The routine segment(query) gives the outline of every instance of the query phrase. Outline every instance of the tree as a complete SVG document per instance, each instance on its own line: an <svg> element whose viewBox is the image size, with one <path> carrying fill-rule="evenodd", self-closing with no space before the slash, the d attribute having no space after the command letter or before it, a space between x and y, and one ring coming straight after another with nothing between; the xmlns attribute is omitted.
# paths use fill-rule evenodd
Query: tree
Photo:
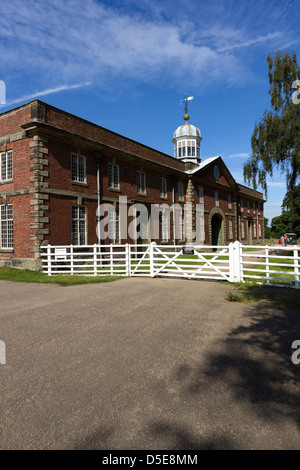
<svg viewBox="0 0 300 470"><path fill-rule="evenodd" d="M296 233L298 239L300 236L300 183L292 193L288 191L283 201L282 208L283 213L287 211L290 215L291 225L291 231Z"/></svg>
<svg viewBox="0 0 300 470"><path fill-rule="evenodd" d="M258 123L256 123L251 140L252 154L244 165L244 179L256 189L257 185L261 185L267 196L267 188L266 179L268 175L272 176L275 168L280 170L286 175L287 189L292 196L298 179L300 174L300 104L297 104L298 100L293 99L295 91L292 87L300 77L300 71L297 61L296 54L291 55L287 52L278 51L273 58L270 54L267 59L268 62L271 103L272 111L265 111L262 120ZM291 209L293 212L293 197L291 203Z"/></svg>

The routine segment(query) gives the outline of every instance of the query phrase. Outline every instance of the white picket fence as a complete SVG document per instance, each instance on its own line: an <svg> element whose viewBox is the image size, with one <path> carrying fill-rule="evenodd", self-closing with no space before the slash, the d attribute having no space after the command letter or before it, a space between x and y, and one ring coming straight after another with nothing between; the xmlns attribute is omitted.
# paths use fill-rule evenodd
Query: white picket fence
<svg viewBox="0 0 300 470"><path fill-rule="evenodd" d="M113 275L118 276L159 276L176 277L190 279L205 279L226 280L230 282L241 282L252 281L265 283L269 285L288 285L299 289L299 253L300 247L279 247L245 246L238 242L231 243L225 246L192 246L158 245L154 242L147 245L133 245L129 244L121 245L55 246L50 245L42 246L42 257L43 271L49 275L68 274L99 276Z"/></svg>

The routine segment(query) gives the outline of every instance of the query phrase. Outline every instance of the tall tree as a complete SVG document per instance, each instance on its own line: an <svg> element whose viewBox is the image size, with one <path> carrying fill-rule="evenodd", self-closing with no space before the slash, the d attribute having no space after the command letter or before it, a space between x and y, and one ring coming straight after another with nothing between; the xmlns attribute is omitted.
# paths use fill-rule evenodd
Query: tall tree
<svg viewBox="0 0 300 470"><path fill-rule="evenodd" d="M271 103L272 111L264 111L263 118L259 123L256 123L251 140L252 154L244 165L244 177L245 181L252 184L255 189L258 184L264 189L267 196L267 188L266 179L268 175L273 176L274 169L280 169L286 176L287 189L292 195L300 174L300 105L295 97L295 92L296 81L300 79L300 69L297 63L297 59L296 54L291 55L287 52L278 51L273 58L270 54L267 59L268 62Z"/></svg>

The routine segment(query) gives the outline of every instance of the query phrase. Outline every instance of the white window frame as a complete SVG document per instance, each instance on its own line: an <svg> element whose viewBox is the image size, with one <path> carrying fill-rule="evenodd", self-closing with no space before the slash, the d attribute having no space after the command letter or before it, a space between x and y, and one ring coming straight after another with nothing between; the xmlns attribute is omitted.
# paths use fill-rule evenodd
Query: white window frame
<svg viewBox="0 0 300 470"><path fill-rule="evenodd" d="M232 209L232 197L231 193L228 193L228 209Z"/></svg>
<svg viewBox="0 0 300 470"><path fill-rule="evenodd" d="M74 183L78 183L85 184L86 182L86 157L75 153L71 153L71 182Z"/></svg>
<svg viewBox="0 0 300 470"><path fill-rule="evenodd" d="M119 165L111 163L108 163L108 188L111 189L115 189L119 190L120 188L119 168Z"/></svg>
<svg viewBox="0 0 300 470"><path fill-rule="evenodd" d="M146 194L146 175L144 171L140 170L138 170L137 173L137 193L140 194Z"/></svg>
<svg viewBox="0 0 300 470"><path fill-rule="evenodd" d="M240 200L240 208L241 212L244 212L244 200L242 197Z"/></svg>
<svg viewBox="0 0 300 470"><path fill-rule="evenodd" d="M71 210L71 225L72 223L71 230L71 234L72 244L74 245L78 245L82 246L87 244L87 210L86 206L82 205L72 205ZM84 218L81 217L80 210L81 210L84 209ZM80 222L84 222L84 232L82 230L82 226L83 224ZM73 230L74 226L76 226L76 231ZM84 239L81 238L82 234L84 237ZM77 214L73 213L77 212Z"/></svg>
<svg viewBox="0 0 300 470"><path fill-rule="evenodd" d="M13 204L4 204L0 206L0 249L13 249L13 237L14 234L13 229Z"/></svg>
<svg viewBox="0 0 300 470"><path fill-rule="evenodd" d="M120 242L120 230L119 215L119 211L116 207L112 208L108 211L108 229L109 243L114 244L119 244Z"/></svg>
<svg viewBox="0 0 300 470"><path fill-rule="evenodd" d="M160 236L161 242L165 243L169 241L169 233L168 218L168 214L163 210L160 214L159 223L160 221Z"/></svg>
<svg viewBox="0 0 300 470"><path fill-rule="evenodd" d="M184 202L184 183L182 181L178 181L177 186L177 193L178 201L183 202Z"/></svg>
<svg viewBox="0 0 300 470"><path fill-rule="evenodd" d="M200 186L198 186L198 191L199 203L202 204L204 203L204 190L202 185Z"/></svg>
<svg viewBox="0 0 300 470"><path fill-rule="evenodd" d="M0 153L0 182L11 182L13 179L13 154L12 150L8 150L10 151Z"/></svg>
<svg viewBox="0 0 300 470"><path fill-rule="evenodd" d="M219 207L219 191L216 190L215 193L215 206L218 207Z"/></svg>
<svg viewBox="0 0 300 470"><path fill-rule="evenodd" d="M165 199L166 197L167 199L167 179L164 177L160 177L160 197Z"/></svg>

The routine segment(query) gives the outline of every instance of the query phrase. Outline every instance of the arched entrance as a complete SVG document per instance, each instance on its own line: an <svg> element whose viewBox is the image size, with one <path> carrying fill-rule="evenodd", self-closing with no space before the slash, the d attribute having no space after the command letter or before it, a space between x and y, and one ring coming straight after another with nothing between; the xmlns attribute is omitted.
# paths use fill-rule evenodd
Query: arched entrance
<svg viewBox="0 0 300 470"><path fill-rule="evenodd" d="M212 240L212 245L222 245L222 217L218 214L214 214L211 219Z"/></svg>

